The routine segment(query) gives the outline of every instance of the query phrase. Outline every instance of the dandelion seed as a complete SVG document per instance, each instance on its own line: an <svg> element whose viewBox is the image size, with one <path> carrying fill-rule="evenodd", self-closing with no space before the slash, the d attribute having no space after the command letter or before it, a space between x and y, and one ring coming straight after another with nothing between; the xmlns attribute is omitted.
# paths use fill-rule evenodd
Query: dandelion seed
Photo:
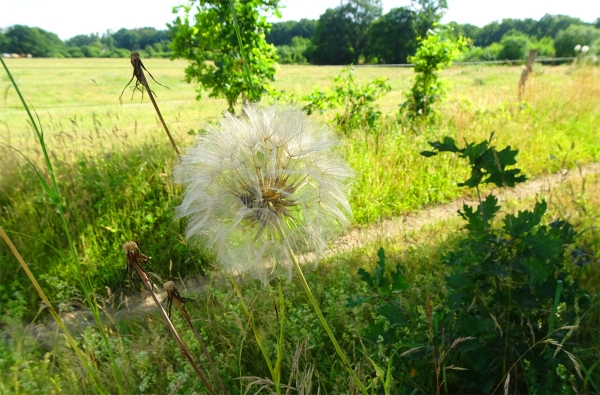
<svg viewBox="0 0 600 395"><path fill-rule="evenodd" d="M215 251L219 264L229 271L254 275L266 283L270 274L279 266L291 277L292 264L289 254L289 248L295 253L315 252L317 260L326 247L326 243L347 225L351 210L347 198L348 181L353 172L333 150L338 143L329 130L312 122L297 108L273 106L266 108L249 105L244 107L244 115L239 119L228 113L218 126L209 126L206 133L198 138L197 146L186 151L175 170L176 178L185 187L183 203L178 208L178 217L188 217L187 239L204 239Z"/></svg>

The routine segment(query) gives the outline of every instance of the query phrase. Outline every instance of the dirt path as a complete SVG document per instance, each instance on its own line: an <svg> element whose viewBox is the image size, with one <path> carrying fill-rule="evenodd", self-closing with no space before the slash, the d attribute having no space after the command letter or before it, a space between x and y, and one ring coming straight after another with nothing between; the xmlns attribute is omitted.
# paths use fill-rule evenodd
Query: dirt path
<svg viewBox="0 0 600 395"><path fill-rule="evenodd" d="M449 203L427 208L362 228L353 229L335 241L330 249L325 254L329 256L361 247L371 242L395 238L413 232L418 231L429 225L456 217L457 211L465 204L475 205L477 201L471 198L462 198ZM575 181L580 180L588 176L600 173L600 163L594 163L568 171L564 170L559 173L547 175L532 179L513 188L495 189L491 191L497 196L500 202L508 200L522 200L534 197L539 194L545 194L567 181Z"/></svg>

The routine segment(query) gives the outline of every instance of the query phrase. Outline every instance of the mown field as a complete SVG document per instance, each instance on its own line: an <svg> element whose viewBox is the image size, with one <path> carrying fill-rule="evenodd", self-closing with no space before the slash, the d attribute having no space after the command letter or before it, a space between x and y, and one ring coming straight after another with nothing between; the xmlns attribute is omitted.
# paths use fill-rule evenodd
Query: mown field
<svg viewBox="0 0 600 395"><path fill-rule="evenodd" d="M189 308L230 393L243 393L250 382L271 377L232 287L214 264L211 252L185 243L183 221L173 219L173 209L180 203L181 189L170 177L176 159L148 98L127 89L120 104L119 97L132 72L128 59L10 59L6 60L25 98L38 115L62 193L61 199L80 260L102 304L119 285L125 263L121 244L133 240L150 256L157 283L174 278L199 301ZM340 153L356 172L350 197L356 227L368 227L384 220L474 193L456 185L470 174L463 160L454 155L425 158L420 155L430 142L449 135L459 142L484 140L494 133L496 146L518 148L518 165L528 177L539 177L599 161L600 67L536 66L521 102L517 98L521 66L483 66L453 67L441 73L449 83L448 97L438 105L439 113L429 122L414 122L397 112L413 79L410 68L358 67L354 71L360 82L387 76L393 90L377 102L383 115L374 128L358 129L340 137ZM343 347L355 365L358 376L371 383L374 393L385 393L385 377L377 369L388 370L393 393L446 393L461 387L461 371L443 370L445 388L439 375L440 355L453 338L435 335L431 310L444 309L449 269L442 263L445 252L457 248L463 237L458 219L397 240L388 240L327 259L308 279ZM69 252L58 216L29 165L11 146L42 166L41 151L23 109L5 73L0 75L0 226L6 230L51 299L68 320L79 344L110 393L118 393L106 349L83 304L83 295L59 254ZM0 393L93 393L93 383L41 306L36 293L6 246L0 245ZM577 272L571 266L567 282L581 284L590 302L569 323L583 328L570 338L582 374L562 359L550 368L533 358L521 363L521 374L528 375L515 392L544 393L544 389L597 393L598 356L600 316L598 312L598 238L594 228L600 208L597 177L587 177L584 184L563 186L548 196L550 206L543 223L559 218L571 221L582 234L568 255L580 250L594 258ZM152 309L133 300L117 309L106 306L106 328L122 379L123 393L205 393ZM282 382L302 393L357 393L296 281L285 281L286 322ZM180 148L190 147L206 121L217 122L226 106L225 100L206 97L196 101L196 87L184 81L185 62L151 59L144 63L155 78L170 89L154 85L160 108ZM389 263L403 268L410 287L402 292L401 303L416 318L388 322L376 303L351 307L346 298L371 292L356 274L359 267L374 268L379 247L385 247ZM277 286L264 287L251 279L241 279L245 297L271 353L275 355L279 331L278 314L273 307ZM279 66L273 86L299 97L318 87L327 88L343 67ZM509 205L511 212L534 206L532 200ZM421 346L423 350L401 359L393 350L404 351ZM313 116L321 122L331 122L335 110ZM552 383L541 380L537 370L551 371ZM462 361L457 349L455 360L448 357L447 367ZM184 340L193 345L193 337L187 333Z"/></svg>

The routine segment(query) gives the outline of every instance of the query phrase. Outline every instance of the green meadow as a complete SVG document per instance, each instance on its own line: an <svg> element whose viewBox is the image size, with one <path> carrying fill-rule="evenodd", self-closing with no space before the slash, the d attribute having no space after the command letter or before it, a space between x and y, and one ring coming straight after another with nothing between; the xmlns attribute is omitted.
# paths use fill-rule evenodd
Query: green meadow
<svg viewBox="0 0 600 395"><path fill-rule="evenodd" d="M171 278L188 298L198 298L187 307L230 393L275 393L266 364L228 277L218 270L211 250L186 244L183 221L174 219L174 209L181 201L181 187L172 182L172 170L177 160L148 97L127 88L119 98L133 71L127 59L6 59L6 63L43 129L48 152L62 193L60 197L80 262L97 296L124 393L157 394L207 393L187 364L157 313L147 304L131 296L126 302L109 305L110 296L118 291L126 262L121 246L132 239L152 259L150 269L158 285ZM448 96L438 104L438 113L428 121L412 121L398 111L414 76L410 68L364 66L354 68L359 83L386 76L393 89L376 103L383 114L374 127L339 134L339 152L356 172L350 196L354 228L375 229L382 221L414 214L422 209L477 195L471 190L456 185L471 174L463 159L454 154L425 158L419 153L430 148L428 143L450 135L460 146L489 138L493 132L495 146L518 148L517 165L529 179L571 171L598 161L600 154L600 67L582 65L535 66L519 102L518 84L522 66L456 66L441 72L448 86ZM417 232L372 243L329 257L306 276L336 336L371 393L449 393L460 388L463 371L446 368L461 363L460 352L442 332L431 309L441 308L448 291L445 254L469 237L458 214L454 220L439 222ZM65 321L108 393L119 393L106 347L94 324L76 280L60 255L69 255L69 246L61 227L61 221L25 156L47 177L39 144L24 110L5 72L0 75L0 223ZM560 389L564 393L599 393L598 255L600 239L595 228L600 209L598 176L592 175L575 184L566 182L550 192L541 190L537 196L549 201L544 227L557 219L570 221L580 233L563 258L570 274L560 282L581 284L589 304L576 307L577 315L567 321L567 302L556 302L554 312L578 331L560 333L574 356L546 366L516 347L504 362L526 376L514 391L534 393ZM94 384L39 300L36 292L3 241L0 247L0 394L95 393ZM291 393L358 394L296 280L282 280L286 303L281 381ZM190 147L207 122L218 122L226 106L225 100L202 94L184 79L185 60L147 59L145 66L163 87L149 80L164 118L180 148ZM374 302L352 307L346 299L374 291L357 273L358 268L375 269L379 247L385 248L388 267L402 268L408 287L401 292L402 308L418 319L390 321ZM240 278L244 296L269 352L275 356L280 332L277 285L264 287L256 280ZM330 86L343 67L280 65L271 86L298 97ZM174 321L197 356L202 353L182 319L174 313ZM506 204L510 214L534 207L536 191L526 200ZM579 250L591 259L577 271L570 260ZM333 121L336 109L312 116L335 129ZM538 338L531 342L551 355L557 347ZM538 369L552 372L551 382L538 375ZM500 340L510 336L498 324ZM484 192L502 193L487 186ZM413 347L419 351L399 356Z"/></svg>

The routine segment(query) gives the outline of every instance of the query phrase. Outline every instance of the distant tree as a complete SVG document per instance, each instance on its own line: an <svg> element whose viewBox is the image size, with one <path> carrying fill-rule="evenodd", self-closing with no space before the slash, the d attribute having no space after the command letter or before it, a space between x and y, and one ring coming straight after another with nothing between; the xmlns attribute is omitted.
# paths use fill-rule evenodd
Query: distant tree
<svg viewBox="0 0 600 395"><path fill-rule="evenodd" d="M279 64L306 64L307 60L304 54L308 48L310 43L309 39L301 37L293 37L291 45L284 45L276 47L278 59Z"/></svg>
<svg viewBox="0 0 600 395"><path fill-rule="evenodd" d="M15 25L7 28L5 35L9 42L7 46L7 52L16 53L27 53L37 57L51 57L61 55L65 50L64 43L60 40L56 34L48 32L39 28L32 28L21 25Z"/></svg>
<svg viewBox="0 0 600 395"><path fill-rule="evenodd" d="M546 37L551 37L555 39L560 31L566 29L572 25L584 25L584 22L577 18L564 15L554 15L546 14L537 22L534 31L530 32L529 35L534 35L539 38Z"/></svg>
<svg viewBox="0 0 600 395"><path fill-rule="evenodd" d="M78 35L73 37L69 39L65 42L67 46L75 46L79 47L89 45L91 45L95 43L100 43L100 39L98 35L99 34L91 34L89 35Z"/></svg>
<svg viewBox="0 0 600 395"><path fill-rule="evenodd" d="M370 27L367 34L367 45L365 49L365 58L372 62L392 64L395 63L407 63L407 57L415 54L417 47L417 13L410 8L404 7L399 8L395 8L374 22Z"/></svg>
<svg viewBox="0 0 600 395"><path fill-rule="evenodd" d="M140 35L135 30L131 30L123 28L116 32L112 35L114 42L115 47L127 49L131 51L138 49L140 49Z"/></svg>
<svg viewBox="0 0 600 395"><path fill-rule="evenodd" d="M419 37L425 38L429 30L433 28L435 23L439 22L444 15L448 8L447 0L412 0L411 5L414 10L418 13L417 32Z"/></svg>
<svg viewBox="0 0 600 395"><path fill-rule="evenodd" d="M512 30L503 36L500 43L502 47L498 55L498 60L517 60L524 59L527 55L531 46L531 42L528 36L516 30Z"/></svg>
<svg viewBox="0 0 600 395"><path fill-rule="evenodd" d="M555 41L556 57L570 57L576 55L574 48L577 45L587 45L591 47L598 41L600 40L600 29L593 27L595 26L573 25L558 33Z"/></svg>
<svg viewBox="0 0 600 395"><path fill-rule="evenodd" d="M455 22L451 22L446 25L452 29L453 36L456 38L459 36L465 37L470 39L474 42L479 36L481 32L482 28L475 25L469 24L460 24Z"/></svg>
<svg viewBox="0 0 600 395"><path fill-rule="evenodd" d="M266 37L266 41L271 44L278 46L285 45L291 45L293 37L299 37L309 39L313 37L317 22L316 20L302 19L299 21L289 21L274 23L270 31Z"/></svg>
<svg viewBox="0 0 600 395"><path fill-rule="evenodd" d="M234 0L234 7L247 62L244 66L229 0L190 0L187 5L175 7L174 13L182 13L169 27L173 36L172 47L173 53L172 58L179 57L187 59L191 62L185 70L187 82L195 81L199 82L198 99L204 89L210 89L210 97L223 97L227 99L229 111L233 112L235 106L243 92L252 101L258 101L268 86L268 82L274 78L276 56L274 46L265 42L265 34L271 29L265 14L277 12L278 0ZM248 82L247 77L251 78L251 86ZM246 75L246 65L250 75Z"/></svg>
<svg viewBox="0 0 600 395"><path fill-rule="evenodd" d="M3 30L1 28L0 30L0 52L5 53L3 52L8 52L9 42L9 38L5 35Z"/></svg>
<svg viewBox="0 0 600 395"><path fill-rule="evenodd" d="M600 29L600 16L599 19L598 17L594 23L594 25L595 27Z"/></svg>
<svg viewBox="0 0 600 395"><path fill-rule="evenodd" d="M540 40L532 40L531 49L536 49L538 57L555 57L556 52L555 48L554 41L551 37L544 37Z"/></svg>
<svg viewBox="0 0 600 395"><path fill-rule="evenodd" d="M381 0L346 0L339 6L333 9L327 9L325 13L320 16L308 53L311 62L317 64L341 64L358 63L360 58L363 53L367 39L367 31L372 22L382 15L382 5Z"/></svg>

